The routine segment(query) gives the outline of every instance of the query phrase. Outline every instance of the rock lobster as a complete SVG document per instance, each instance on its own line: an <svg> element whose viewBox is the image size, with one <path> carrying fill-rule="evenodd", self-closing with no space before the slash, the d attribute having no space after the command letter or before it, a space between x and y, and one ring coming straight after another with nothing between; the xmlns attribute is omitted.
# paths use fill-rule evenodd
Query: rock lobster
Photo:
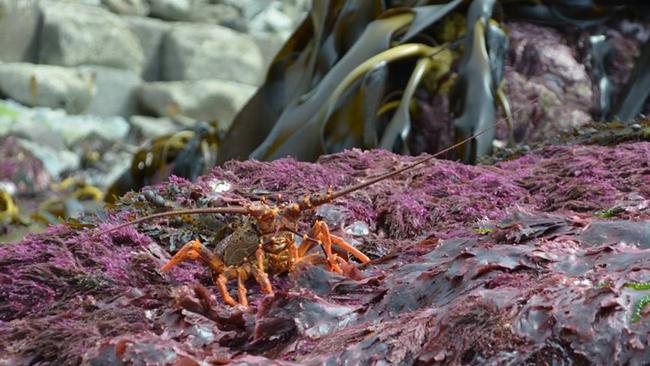
<svg viewBox="0 0 650 366"><path fill-rule="evenodd" d="M270 295L274 292L268 274L294 271L298 262L325 263L330 271L346 274L355 268L340 255L341 251L353 256L362 263L369 263L369 258L342 238L331 233L324 220L316 220L308 234L301 234L298 230L298 224L304 212L371 185L419 166L451 150L462 146L495 126L490 126L465 139L434 154L420 159L405 166L346 188L335 191L330 187L326 192L307 195L301 200L274 205L268 203L265 199L242 206L212 207L168 211L150 215L113 227L99 234L106 234L128 226L163 217L187 215L212 214L241 215L245 216L243 223L217 246L215 253L196 240L188 241L160 270L164 272L170 270L176 265L187 260L200 261L211 269L214 275L214 280L225 302L232 306L248 307L247 290L244 284L251 276L259 283L263 292ZM227 281L237 278L238 284L238 302L231 296L227 287ZM315 246L323 249L324 257L319 253L310 253Z"/></svg>

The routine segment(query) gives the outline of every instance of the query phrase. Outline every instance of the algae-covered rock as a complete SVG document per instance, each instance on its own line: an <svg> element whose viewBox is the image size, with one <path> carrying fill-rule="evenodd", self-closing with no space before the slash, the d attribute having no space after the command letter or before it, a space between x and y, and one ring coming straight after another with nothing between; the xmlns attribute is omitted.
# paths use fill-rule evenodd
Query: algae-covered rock
<svg viewBox="0 0 650 366"><path fill-rule="evenodd" d="M174 176L169 183L128 195L107 214L79 219L16 243L0 245L0 339L0 363L172 364L221 363L261 365L318 364L640 364L650 356L645 339L650 329L650 321L644 306L650 293L650 245L647 241L650 143L638 142L609 147L587 146L551 146L493 166L471 166L437 160L343 197L304 216L299 230L308 230L317 214L330 222L330 228L373 258L373 262L359 267L354 278L337 275L320 266L300 265L295 273L271 275L275 296L264 295L254 281L248 282L250 306L247 311L225 305L205 268L188 262L163 275L158 269L169 259L169 252L189 239L200 238L210 247L236 219L223 216L160 219L102 235L100 231L145 214L177 208L234 205L281 193L285 199L300 199L307 193L348 186L416 160L384 151L349 151L323 157L315 164L291 160L231 162L192 183Z"/></svg>

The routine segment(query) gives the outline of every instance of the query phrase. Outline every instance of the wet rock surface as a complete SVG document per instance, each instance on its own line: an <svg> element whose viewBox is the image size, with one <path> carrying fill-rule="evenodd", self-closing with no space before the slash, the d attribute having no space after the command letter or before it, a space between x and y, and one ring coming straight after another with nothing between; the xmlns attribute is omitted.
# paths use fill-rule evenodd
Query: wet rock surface
<svg viewBox="0 0 650 366"><path fill-rule="evenodd" d="M130 194L109 213L50 228L46 234L33 235L18 243L0 246L0 338L0 361L8 363L181 364L204 362L242 364L504 364L639 364L649 357L647 336L650 326L646 315L650 272L647 236L650 143L638 142L609 147L585 146L551 146L493 166L470 166L438 160L339 199L319 211L337 232L373 258L352 278L336 275L319 266L300 265L296 272L271 276L276 295L265 297L255 283L249 282L250 309L232 309L223 303L206 269L196 264L184 264L163 275L157 270L170 257L167 251L192 238L213 239L223 217L204 217L191 221L175 217L99 236L98 232L130 218L175 207L232 205L278 192L290 199L299 199L305 194L346 186L413 160L383 151L362 152L354 150L323 157L315 165L284 158L273 162L231 162L192 183L174 177L168 184L147 188L147 194ZM306 213L300 230L308 229L316 213Z"/></svg>

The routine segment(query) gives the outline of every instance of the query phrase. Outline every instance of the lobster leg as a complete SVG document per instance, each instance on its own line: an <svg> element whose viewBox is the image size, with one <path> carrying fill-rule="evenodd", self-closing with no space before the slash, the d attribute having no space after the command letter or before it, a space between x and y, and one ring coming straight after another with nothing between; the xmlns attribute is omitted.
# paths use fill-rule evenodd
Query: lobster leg
<svg viewBox="0 0 650 366"><path fill-rule="evenodd" d="M219 273L216 277L214 281L218 288L224 300L228 305L235 306L238 304L232 297L228 292L226 285L226 284L228 280L224 273Z"/></svg>
<svg viewBox="0 0 650 366"><path fill-rule="evenodd" d="M330 233L327 224L323 221L317 220L314 225L312 229L312 236L319 240L319 244L321 244L324 250L326 257L328 265L331 271L339 273L343 272L338 263L335 256L332 251L332 242Z"/></svg>
<svg viewBox="0 0 650 366"><path fill-rule="evenodd" d="M247 307L248 307L247 293L247 290L244 284L244 282L248 276L247 272L243 269L241 268L237 270L238 288L238 292L239 302L242 306Z"/></svg>
<svg viewBox="0 0 650 366"><path fill-rule="evenodd" d="M330 234L332 242L351 254L363 263L367 263L371 260L367 256L357 249L348 243L342 238L335 235Z"/></svg>
<svg viewBox="0 0 650 366"><path fill-rule="evenodd" d="M208 266L212 271L219 273L223 272L224 264L219 258L197 240L193 240L186 243L161 269L162 273L168 271L173 267L187 260L200 260Z"/></svg>
<svg viewBox="0 0 650 366"><path fill-rule="evenodd" d="M299 257L302 261L306 254L310 251L314 244L318 244L318 240L317 240L306 235L305 235L303 236L302 237L302 242L298 248L297 247L297 251L298 259Z"/></svg>
<svg viewBox="0 0 650 366"><path fill-rule="evenodd" d="M336 256L332 254L332 244L336 245L345 251L351 254L363 263L367 263L371 260L366 255L348 243L341 237L331 234L327 225L324 221L317 220L312 229L312 236L317 238L319 244L322 244L327 257L328 264L332 270L341 273L336 268L340 269ZM305 255L313 245L314 240L307 236L303 237L306 239L298 250L298 252L301 257Z"/></svg>
<svg viewBox="0 0 650 366"><path fill-rule="evenodd" d="M265 294L272 295L274 294L271 283L270 283L269 279L268 274L262 271L260 271L257 267L253 267L255 268L252 268L252 273L257 282L260 284L262 290Z"/></svg>
<svg viewBox="0 0 650 366"><path fill-rule="evenodd" d="M288 269L292 272L295 271L295 267L300 258L299 254L298 249L294 240L293 240L289 243L288 248L290 259L290 269Z"/></svg>

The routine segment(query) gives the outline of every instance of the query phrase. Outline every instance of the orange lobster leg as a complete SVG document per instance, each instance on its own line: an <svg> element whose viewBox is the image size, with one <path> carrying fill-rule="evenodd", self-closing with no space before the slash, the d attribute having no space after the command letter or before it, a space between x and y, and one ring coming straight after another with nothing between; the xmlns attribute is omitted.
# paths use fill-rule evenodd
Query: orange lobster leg
<svg viewBox="0 0 650 366"><path fill-rule="evenodd" d="M185 244L161 269L162 273L168 271L173 267L187 260L200 260L207 265L211 269L216 272L223 272L224 264L219 258L197 240L192 240Z"/></svg>
<svg viewBox="0 0 650 366"><path fill-rule="evenodd" d="M319 240L323 242L324 249L328 258L328 264L330 264L331 269L340 273L340 269L334 255L332 255L331 246L333 243L342 249L351 254L363 263L367 263L371 260L367 256L338 236L331 234L327 225L324 221L317 220L312 230L312 235Z"/></svg>
<svg viewBox="0 0 650 366"><path fill-rule="evenodd" d="M248 276L247 272L243 269L242 270L241 268L237 270L238 288L238 292L239 302L242 306L247 307L248 307L247 293L247 290L244 284L244 282Z"/></svg>
<svg viewBox="0 0 650 366"><path fill-rule="evenodd" d="M260 285L262 290L265 294L272 295L274 294L271 283L270 284L269 278L267 273L260 271L256 268L253 268L252 273L253 271L253 275L256 280Z"/></svg>
<svg viewBox="0 0 650 366"><path fill-rule="evenodd" d="M218 288L224 300L228 305L235 306L238 304L232 297L229 293L226 286L228 280L224 273L220 273L215 279L214 281Z"/></svg>
<svg viewBox="0 0 650 366"><path fill-rule="evenodd" d="M351 254L363 263L367 263L371 261L367 256L357 249L348 243L342 238L335 235L330 235L332 242Z"/></svg>

